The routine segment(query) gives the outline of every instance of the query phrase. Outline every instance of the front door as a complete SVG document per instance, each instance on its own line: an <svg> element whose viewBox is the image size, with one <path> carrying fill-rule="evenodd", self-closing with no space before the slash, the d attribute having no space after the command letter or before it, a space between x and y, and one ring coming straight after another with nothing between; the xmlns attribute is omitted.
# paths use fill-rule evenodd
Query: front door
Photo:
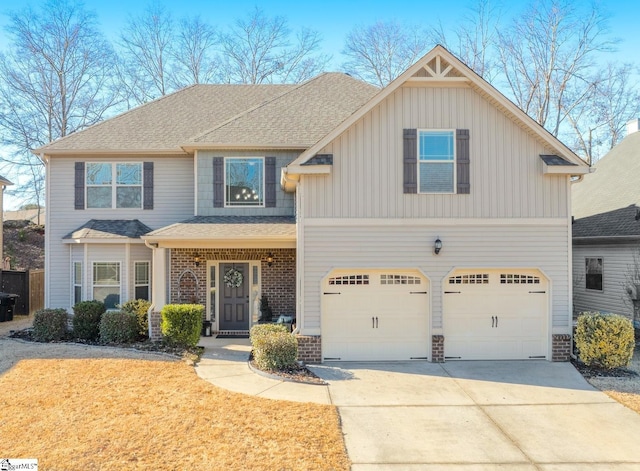
<svg viewBox="0 0 640 471"><path fill-rule="evenodd" d="M250 304L249 299L249 263L220 263L220 270L220 315L219 330L248 330L250 315L249 308Z"/></svg>

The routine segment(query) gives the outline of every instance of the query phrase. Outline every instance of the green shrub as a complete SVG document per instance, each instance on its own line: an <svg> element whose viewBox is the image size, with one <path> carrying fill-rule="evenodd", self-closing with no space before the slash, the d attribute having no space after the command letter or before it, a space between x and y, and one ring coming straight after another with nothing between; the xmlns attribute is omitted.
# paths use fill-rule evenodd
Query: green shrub
<svg viewBox="0 0 640 471"><path fill-rule="evenodd" d="M254 331L255 327L264 327L262 326L255 326L252 330L251 341L253 348L253 357L255 362L259 368L267 371L280 370L295 366L297 358L298 346L297 340L294 335L288 332L284 326L277 326L285 329L261 329Z"/></svg>
<svg viewBox="0 0 640 471"><path fill-rule="evenodd" d="M253 345L254 338L264 335L276 332L283 332L287 333L288 331L287 327L283 324L255 324L250 330L250 337L252 345Z"/></svg>
<svg viewBox="0 0 640 471"><path fill-rule="evenodd" d="M94 340L98 338L100 333L100 321L103 314L106 310L105 305L101 302L93 300L94 301L82 301L73 306L74 315L72 320L73 326L73 333L75 337L87 340Z"/></svg>
<svg viewBox="0 0 640 471"><path fill-rule="evenodd" d="M138 338L138 321L137 317L134 313L123 311L110 311L103 314L100 323L100 337L101 341L111 343L130 343L134 341Z"/></svg>
<svg viewBox="0 0 640 471"><path fill-rule="evenodd" d="M576 345L579 351L579 357L587 365L609 369L627 366L631 361L635 345L633 323L626 317L615 314L604 314L597 312L583 312L578 318L575 337Z"/></svg>
<svg viewBox="0 0 640 471"><path fill-rule="evenodd" d="M42 309L35 312L33 324L33 335L36 340L42 342L61 340L66 337L67 332L68 312L64 309Z"/></svg>
<svg viewBox="0 0 640 471"><path fill-rule="evenodd" d="M183 346L196 346L199 341L202 327L204 312L204 306L199 304L172 304L164 306L161 312L161 331L167 343Z"/></svg>
<svg viewBox="0 0 640 471"><path fill-rule="evenodd" d="M151 302L143 299L137 299L128 301L121 306L123 311L132 313L136 315L138 324L138 334L142 336L148 336L148 310L151 306Z"/></svg>

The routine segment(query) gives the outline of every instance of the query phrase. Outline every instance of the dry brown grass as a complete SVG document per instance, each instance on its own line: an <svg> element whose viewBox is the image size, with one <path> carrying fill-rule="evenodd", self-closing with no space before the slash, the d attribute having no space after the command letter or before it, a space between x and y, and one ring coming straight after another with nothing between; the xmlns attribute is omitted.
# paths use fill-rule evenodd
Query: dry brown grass
<svg viewBox="0 0 640 471"><path fill-rule="evenodd" d="M340 429L337 411L334 407L263 399L230 392L215 387L198 378L192 369L182 363L124 359L38 359L21 361L0 377L0 407L2 422L0 437L0 453L3 457L38 458L42 470L151 469L298 470L347 470L349 465Z"/></svg>
<svg viewBox="0 0 640 471"><path fill-rule="evenodd" d="M635 393L623 392L608 390L603 391L613 399L619 402L634 411L640 413L640 394Z"/></svg>

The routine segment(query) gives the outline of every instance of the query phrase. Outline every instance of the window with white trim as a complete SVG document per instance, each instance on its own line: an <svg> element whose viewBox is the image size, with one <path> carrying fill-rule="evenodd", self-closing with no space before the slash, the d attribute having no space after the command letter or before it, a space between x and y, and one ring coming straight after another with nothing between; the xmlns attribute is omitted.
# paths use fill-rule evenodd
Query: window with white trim
<svg viewBox="0 0 640 471"><path fill-rule="evenodd" d="M265 185L264 158L259 157L249 158L238 158L226 157L225 162L225 205L233 207L236 206L256 206L260 207L264 206L264 189Z"/></svg>
<svg viewBox="0 0 640 471"><path fill-rule="evenodd" d="M329 278L328 285L369 285L369 275L363 274L354 274L352 275L346 275Z"/></svg>
<svg viewBox="0 0 640 471"><path fill-rule="evenodd" d="M122 163L86 162L86 208L142 208L142 163Z"/></svg>
<svg viewBox="0 0 640 471"><path fill-rule="evenodd" d="M455 169L456 162L455 153L455 130L418 130L418 193L455 193L456 184Z"/></svg>
<svg viewBox="0 0 640 471"><path fill-rule="evenodd" d="M82 301L82 262L73 262L73 305L74 305Z"/></svg>
<svg viewBox="0 0 640 471"><path fill-rule="evenodd" d="M150 262L146 261L141 261L137 262L134 262L134 291L135 299L139 299L150 300Z"/></svg>
<svg viewBox="0 0 640 471"><path fill-rule="evenodd" d="M586 289L590 290L603 291L603 258L595 257L589 257L585 259L585 269Z"/></svg>
<svg viewBox="0 0 640 471"><path fill-rule="evenodd" d="M478 273L476 274L467 274L449 277L449 284L489 284L489 273Z"/></svg>
<svg viewBox="0 0 640 471"><path fill-rule="evenodd" d="M93 262L92 285L93 299L103 302L107 309L115 309L120 303L121 294L120 271L120 262Z"/></svg>
<svg viewBox="0 0 640 471"><path fill-rule="evenodd" d="M418 277L409 275L391 274L381 274L380 277L380 285L416 285L421 284L421 279Z"/></svg>

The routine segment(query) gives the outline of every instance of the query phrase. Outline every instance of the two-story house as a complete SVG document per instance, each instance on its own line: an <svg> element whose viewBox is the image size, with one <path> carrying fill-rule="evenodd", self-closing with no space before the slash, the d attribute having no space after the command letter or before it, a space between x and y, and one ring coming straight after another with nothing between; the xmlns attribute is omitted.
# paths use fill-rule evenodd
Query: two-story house
<svg viewBox="0 0 640 471"><path fill-rule="evenodd" d="M588 165L445 49L437 46L382 91L339 72L323 74L300 85L197 85L179 91L36 150L47 163L46 306L68 308L81 299L101 299L111 308L128 299L145 297L152 299L151 335L158 336L159 310L169 302L202 302L215 332L244 332L258 320L260 300L265 296L276 314L295 315L301 358L308 361L430 359L568 359L571 328L571 176L588 173Z"/></svg>

